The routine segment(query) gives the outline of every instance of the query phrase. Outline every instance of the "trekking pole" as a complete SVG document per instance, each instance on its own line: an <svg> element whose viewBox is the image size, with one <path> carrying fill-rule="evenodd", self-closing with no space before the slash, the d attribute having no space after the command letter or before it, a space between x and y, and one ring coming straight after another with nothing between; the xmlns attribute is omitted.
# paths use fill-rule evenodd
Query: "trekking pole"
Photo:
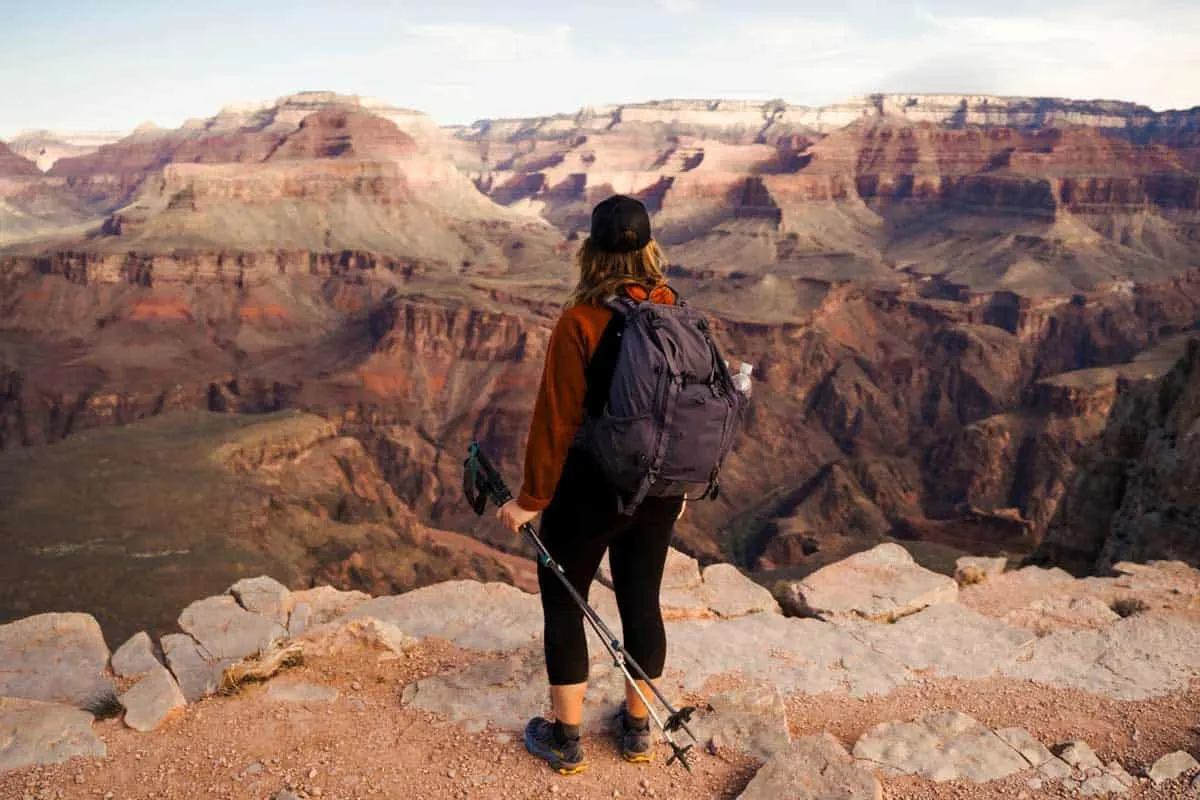
<svg viewBox="0 0 1200 800"><path fill-rule="evenodd" d="M591 608L568 579L562 567L554 560L530 523L524 523L520 529L533 543L538 553L538 563L556 575L574 601L578 605L629 684L647 709L651 717L666 739L673 752L667 764L677 761L690 772L691 768L686 756L694 745L682 746L676 742L672 734L682 729L695 742L699 741L687 724L695 710L694 707L675 708L627 650L595 610ZM513 498L506 484L476 443L472 443L464 467L464 490L471 505L478 515L483 515L489 498L501 506ZM667 722L663 722L631 673L631 669L646 684L668 713Z"/></svg>

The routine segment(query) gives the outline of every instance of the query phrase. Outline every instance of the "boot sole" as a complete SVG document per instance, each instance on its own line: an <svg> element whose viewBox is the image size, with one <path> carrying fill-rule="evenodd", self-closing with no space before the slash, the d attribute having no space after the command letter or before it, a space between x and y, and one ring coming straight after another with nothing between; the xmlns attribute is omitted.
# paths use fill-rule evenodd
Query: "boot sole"
<svg viewBox="0 0 1200 800"><path fill-rule="evenodd" d="M652 760L650 755L645 753L639 753L623 752L622 755L623 760L629 763L638 764L648 763Z"/></svg>

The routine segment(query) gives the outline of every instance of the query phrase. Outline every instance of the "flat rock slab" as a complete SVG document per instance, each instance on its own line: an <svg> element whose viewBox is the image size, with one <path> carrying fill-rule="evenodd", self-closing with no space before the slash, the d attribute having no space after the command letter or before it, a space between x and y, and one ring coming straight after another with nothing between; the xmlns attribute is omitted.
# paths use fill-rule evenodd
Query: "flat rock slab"
<svg viewBox="0 0 1200 800"><path fill-rule="evenodd" d="M1194 770L1200 769L1200 763L1188 753L1183 751L1176 751L1158 759L1146 773L1156 786L1172 780Z"/></svg>
<svg viewBox="0 0 1200 800"><path fill-rule="evenodd" d="M1104 774L1097 776L1090 777L1083 781L1079 789L1079 794L1084 797L1105 796L1112 794L1123 794L1129 789L1112 775Z"/></svg>
<svg viewBox="0 0 1200 800"><path fill-rule="evenodd" d="M468 732L479 732L489 725L509 731L522 731L531 717L548 710L544 662L540 652L512 653L503 657L471 665L459 673L437 676L407 684L401 698L402 705L444 715L448 723L463 723ZM611 665L593 664L589 676L589 689L584 707L583 724L588 727L607 726L623 697L624 677Z"/></svg>
<svg viewBox="0 0 1200 800"><path fill-rule="evenodd" d="M702 572L702 584L696 591L704 600L709 610L723 618L732 618L761 612L780 613L780 608L769 590L748 578L735 565L722 563L709 566Z"/></svg>
<svg viewBox="0 0 1200 800"><path fill-rule="evenodd" d="M1090 769L1103 770L1103 763L1091 747L1085 741L1077 740L1062 745L1056 748L1058 757L1067 764L1081 771Z"/></svg>
<svg viewBox="0 0 1200 800"><path fill-rule="evenodd" d="M1118 577L1115 582L1116 586L1135 592L1148 591L1169 592L1187 596L1195 596L1200 594L1200 570L1181 561L1153 561L1146 564L1138 564L1127 562L1119 562L1111 568Z"/></svg>
<svg viewBox="0 0 1200 800"><path fill-rule="evenodd" d="M785 694L833 692L848 693L856 697L886 693L909 680L912 674L903 665L874 650L838 627L818 620L786 617L772 613L760 613L728 620L688 620L668 623L668 676L676 676L680 687L690 691L702 691L707 680L727 673L772 682Z"/></svg>
<svg viewBox="0 0 1200 800"><path fill-rule="evenodd" d="M162 665L155 655L152 640L145 631L137 633L127 641L112 655L111 666L114 673L121 677L130 678L139 676L147 673Z"/></svg>
<svg viewBox="0 0 1200 800"><path fill-rule="evenodd" d="M124 721L128 727L141 732L150 732L155 730L165 721L185 708L186 700L178 685L167 669L160 665L146 675L131 689L119 698L125 708Z"/></svg>
<svg viewBox="0 0 1200 800"><path fill-rule="evenodd" d="M699 582L665 588L660 592L660 603L665 620L718 617L731 618L764 612L780 613L779 605L768 590L752 581L731 564L715 564L705 569Z"/></svg>
<svg viewBox="0 0 1200 800"><path fill-rule="evenodd" d="M90 714L75 708L59 704L0 696L0 772L17 769L31 765L60 763L75 757L106 757L106 745L96 737L92 729L93 718Z"/></svg>
<svg viewBox="0 0 1200 800"><path fill-rule="evenodd" d="M282 625L246 610L231 596L209 597L189 605L179 617L179 626L189 634L215 659L243 659L267 650L273 642L287 637L287 632Z"/></svg>
<svg viewBox="0 0 1200 800"><path fill-rule="evenodd" d="M777 687L770 683L752 682L744 686L714 695L708 699L709 709L692 726L702 742L709 741L717 749L733 748L765 761L789 748L791 743L785 703Z"/></svg>
<svg viewBox="0 0 1200 800"><path fill-rule="evenodd" d="M995 731L996 735L1014 749L1033 767L1040 767L1055 758L1049 749L1026 730L1021 728L1006 728Z"/></svg>
<svg viewBox="0 0 1200 800"><path fill-rule="evenodd" d="M1052 780L1066 780L1071 778L1075 773L1073 768L1065 762L1057 757L1053 757L1038 766L1038 772L1042 775Z"/></svg>
<svg viewBox="0 0 1200 800"><path fill-rule="evenodd" d="M1059 594L1039 599L1020 609L1005 614L1005 620L1012 624L1031 629L1046 629L1051 630L1064 628L1097 629L1105 627L1121 619L1105 602L1093 597L1075 597Z"/></svg>
<svg viewBox="0 0 1200 800"><path fill-rule="evenodd" d="M267 689L266 695L268 699L278 702L295 703L329 703L335 701L340 694L335 688L331 687L305 683L293 683L287 684L272 682Z"/></svg>
<svg viewBox="0 0 1200 800"><path fill-rule="evenodd" d="M967 780L978 783L999 779L1028 768L1029 763L1002 739L973 718L956 711L928 712L912 722L893 722L880 724L867 731L855 745L854 754L859 760L883 767L885 772L912 774L934 781Z"/></svg>
<svg viewBox="0 0 1200 800"><path fill-rule="evenodd" d="M292 593L283 584L268 576L239 580L228 591L244 609L264 617L282 626L286 626L295 603Z"/></svg>
<svg viewBox="0 0 1200 800"><path fill-rule="evenodd" d="M914 670L932 670L941 677L980 678L997 674L1002 667L1014 664L1019 656L1027 651L1037 638L1032 632L1008 626L1004 622L955 604L942 604L932 606L889 625L866 622L843 623L842 627L855 638L874 650Z"/></svg>
<svg viewBox="0 0 1200 800"><path fill-rule="evenodd" d="M1118 621L1101 631L1083 630L1057 631L1037 640L1027 656L1001 669L1005 675L1049 685L1077 689L1122 700L1144 700L1185 688L1200 669L1200 624L1178 617L1150 614L1138 614Z"/></svg>
<svg viewBox="0 0 1200 800"><path fill-rule="evenodd" d="M954 579L926 569L916 564L909 553L900 545L887 543L822 568L800 581L791 584L787 591L788 603L794 613L826 619L864 619L876 621L891 621L916 612L930 605L957 602L958 586Z"/></svg>
<svg viewBox="0 0 1200 800"><path fill-rule="evenodd" d="M407 634L420 638L434 637L448 640L463 648L481 651L508 651L539 645L543 624L539 597L506 584L460 580L440 583L395 596L377 598L356 606L345 618L372 617L394 625Z"/></svg>
<svg viewBox="0 0 1200 800"><path fill-rule="evenodd" d="M169 668L176 679L181 691L188 702L195 702L216 692L221 686L224 671L237 661L231 659L215 660L206 653L191 636L184 634L170 634L162 638L161 643Z"/></svg>
<svg viewBox="0 0 1200 800"><path fill-rule="evenodd" d="M836 739L827 733L819 736L808 736L800 738L786 750L774 756L762 767L740 796L738 800L882 800L883 795L881 783L871 772L858 766Z"/></svg>
<svg viewBox="0 0 1200 800"><path fill-rule="evenodd" d="M33 616L0 626L0 696L61 703L82 707L97 698L114 692L113 682L105 675L110 654L99 625L91 615L76 613L51 613Z"/></svg>

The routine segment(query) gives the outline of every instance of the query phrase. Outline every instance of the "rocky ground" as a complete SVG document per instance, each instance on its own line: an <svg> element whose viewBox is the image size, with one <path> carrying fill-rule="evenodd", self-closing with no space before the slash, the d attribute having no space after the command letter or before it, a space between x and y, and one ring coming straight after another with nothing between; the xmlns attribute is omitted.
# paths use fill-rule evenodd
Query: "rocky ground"
<svg viewBox="0 0 1200 800"><path fill-rule="evenodd" d="M227 798L510 797L943 798L1117 796L1140 798L1194 797L1200 790L1200 595L1200 572L1178 563L1119 564L1113 577L1081 579L1035 566L1006 573L995 560L963 560L956 582L918 567L900 546L885 545L821 569L782 594L787 617L769 595L726 564L705 568L673 552L662 590L671 652L662 684L670 695L697 706L693 771L665 766L666 744L648 768L622 763L606 724L620 694L619 674L595 651L584 738L591 767L580 776L563 779L526 755L519 737L524 720L545 708L537 598L511 586L456 580L385 598L325 589L292 592L267 578L242 580L226 594L193 603L178 618L183 632L162 637L163 664L151 638L139 634L112 654L89 615L39 615L0 628L0 798ZM590 596L601 613L615 622L614 600L603 568ZM97 722L85 711L107 692L120 698L115 716Z"/></svg>

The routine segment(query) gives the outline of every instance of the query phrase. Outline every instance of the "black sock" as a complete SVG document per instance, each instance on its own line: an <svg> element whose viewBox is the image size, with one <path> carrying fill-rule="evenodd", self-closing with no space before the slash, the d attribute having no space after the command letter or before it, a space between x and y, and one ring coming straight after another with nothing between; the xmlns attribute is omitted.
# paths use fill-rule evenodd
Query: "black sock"
<svg viewBox="0 0 1200 800"><path fill-rule="evenodd" d="M553 733L556 743L560 745L567 743L570 740L576 740L580 738L580 725L568 725L556 720L553 725Z"/></svg>
<svg viewBox="0 0 1200 800"><path fill-rule="evenodd" d="M649 720L648 716L642 717L636 717L630 714L627 708L624 712L625 724L628 729L637 731L646 730L649 726Z"/></svg>

